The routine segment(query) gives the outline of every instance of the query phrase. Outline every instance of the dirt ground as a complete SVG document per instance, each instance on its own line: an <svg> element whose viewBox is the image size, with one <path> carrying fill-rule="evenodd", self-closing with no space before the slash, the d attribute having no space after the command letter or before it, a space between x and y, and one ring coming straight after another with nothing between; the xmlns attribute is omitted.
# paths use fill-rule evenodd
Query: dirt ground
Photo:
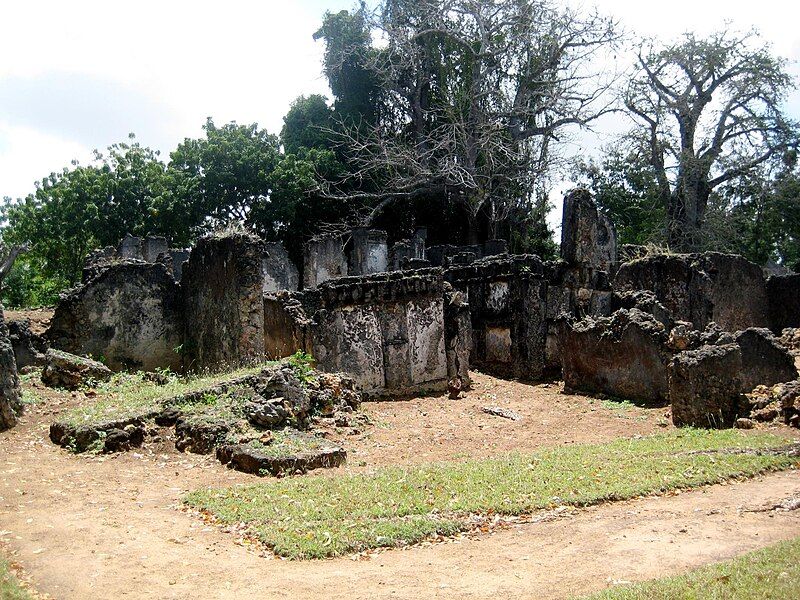
<svg viewBox="0 0 800 600"><path fill-rule="evenodd" d="M200 486L252 483L255 478L225 469L214 458L180 454L167 445L118 455L96 457L74 456L48 442L48 425L66 408L84 400L81 394L59 395L39 389L42 400L30 408L16 429L0 434L0 553L20 565L37 591L54 598L264 598L268 597L387 598L562 598L619 583L669 575L800 535L800 512L752 511L800 494L800 474L795 471L680 494L542 515L542 522L519 525L487 535L352 558L302 563L272 559L181 509L181 497ZM374 424L364 432L341 439L350 451L347 470L367 470L381 465L486 456L563 444L593 442L655 433L669 427L665 409L646 409L561 393L560 384L527 385L475 374L476 388L460 400L430 398L364 405ZM486 414L480 408L489 405L511 408L523 417L519 422Z"/></svg>
<svg viewBox="0 0 800 600"><path fill-rule="evenodd" d="M4 310L4 316L6 321L15 320L30 319L32 332L40 335L44 333L48 327L52 318L54 312L52 308L43 308L39 309L19 310Z"/></svg>

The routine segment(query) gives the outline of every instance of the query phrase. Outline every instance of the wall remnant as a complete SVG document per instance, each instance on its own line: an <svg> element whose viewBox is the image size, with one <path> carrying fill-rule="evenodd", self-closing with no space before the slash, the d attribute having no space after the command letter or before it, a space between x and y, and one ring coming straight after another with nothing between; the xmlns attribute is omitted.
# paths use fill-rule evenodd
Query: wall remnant
<svg viewBox="0 0 800 600"><path fill-rule="evenodd" d="M243 232L224 232L199 239L183 271L185 334L183 352L187 368L194 370L215 369L255 362L264 358L264 273L262 268L263 244L257 236Z"/></svg>
<svg viewBox="0 0 800 600"><path fill-rule="evenodd" d="M17 415L21 412L22 408L20 385L14 353L4 318L2 306L0 304L0 432L17 425Z"/></svg>
<svg viewBox="0 0 800 600"><path fill-rule="evenodd" d="M764 327L769 325L769 315L766 283L761 268L740 256L712 253L685 255L657 255L632 261L621 265L613 281L614 292L650 290L676 320L691 322L698 329L704 329L712 320L728 331L735 331L751 327Z"/></svg>
<svg viewBox="0 0 800 600"><path fill-rule="evenodd" d="M331 234L314 237L304 245L303 288L312 289L329 280L348 276L348 261L344 251L346 239L340 234Z"/></svg>
<svg viewBox="0 0 800 600"><path fill-rule="evenodd" d="M616 231L610 219L598 209L588 190L578 189L567 194L564 199L562 225L561 257L567 264L578 265L606 272L610 274L614 272L618 261Z"/></svg>
<svg viewBox="0 0 800 600"><path fill-rule="evenodd" d="M351 242L348 274L354 276L381 273L389 270L388 236L385 231L362 227L353 229L351 233Z"/></svg>
<svg viewBox="0 0 800 600"><path fill-rule="evenodd" d="M767 290L770 330L779 335L785 328L800 328L800 273L782 276L773 276L768 279L766 284Z"/></svg>
<svg viewBox="0 0 800 600"><path fill-rule="evenodd" d="M181 356L175 351L183 342L183 308L180 288L163 264L150 264L135 260L109 263L94 277L64 295L57 306L50 326L45 336L53 347L74 354L101 357L113 370L153 370L157 368L181 369Z"/></svg>
<svg viewBox="0 0 800 600"><path fill-rule="evenodd" d="M402 271L359 277L349 277L328 281L316 289L294 294L282 293L264 296L265 321L275 327L265 328L266 346L274 357L284 356L301 349L313 355L320 369L330 372L346 372L354 378L368 396L393 396L443 391L447 388L448 364L445 336L444 284L440 269L426 269L412 272ZM465 342L451 340L450 347L457 351Z"/></svg>
<svg viewBox="0 0 800 600"><path fill-rule="evenodd" d="M262 257L262 269L264 276L264 292L274 292L282 290L297 290L299 287L299 274L297 269L291 261L286 250L282 244L278 242L264 243L264 253Z"/></svg>
<svg viewBox="0 0 800 600"><path fill-rule="evenodd" d="M611 317L589 318L571 324L565 319L561 322L560 335L560 347L565 389L593 393L599 392L656 406L666 403L669 398L667 368L672 355L666 348L668 333L664 325L651 315L635 308L617 310Z"/></svg>

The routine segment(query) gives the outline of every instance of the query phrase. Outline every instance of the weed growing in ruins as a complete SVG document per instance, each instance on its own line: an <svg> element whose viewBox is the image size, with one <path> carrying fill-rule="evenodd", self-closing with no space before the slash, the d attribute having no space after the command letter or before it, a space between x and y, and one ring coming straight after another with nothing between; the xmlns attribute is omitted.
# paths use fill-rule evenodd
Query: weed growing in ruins
<svg viewBox="0 0 800 600"><path fill-rule="evenodd" d="M309 477L276 481L235 488L198 490L185 500L192 506L209 512L225 524L246 523L250 533L281 556L293 558L324 558L372 548L414 544L434 534L447 535L467 529L470 514L519 515L563 505L577 506L714 483L733 477L753 476L764 471L794 467L799 460L784 453L733 452L729 450L778 448L788 443L784 438L760 432L682 430L647 438L622 440L600 445L578 445L541 451L533 455L512 455L500 458L383 469L372 474L355 474L339 477Z"/></svg>
<svg viewBox="0 0 800 600"><path fill-rule="evenodd" d="M287 361L294 370L296 375L301 382L305 384L315 382L316 380L312 374L315 361L313 356L299 349L295 354L289 357Z"/></svg>
<svg viewBox="0 0 800 600"><path fill-rule="evenodd" d="M702 568L684 575L616 588L592 596L585 600L669 600L677 598L701 598L735 600L758 600L793 598L800 598L800 537L740 557L734 560Z"/></svg>

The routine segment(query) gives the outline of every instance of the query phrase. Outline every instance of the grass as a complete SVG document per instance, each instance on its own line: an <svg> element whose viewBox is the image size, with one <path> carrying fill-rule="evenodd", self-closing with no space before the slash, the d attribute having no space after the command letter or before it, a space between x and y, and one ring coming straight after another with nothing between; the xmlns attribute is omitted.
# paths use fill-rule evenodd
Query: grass
<svg viewBox="0 0 800 600"><path fill-rule="evenodd" d="M730 600L758 600L800 598L800 537L740 557L728 562L708 566L683 575L612 589L590 596L586 600L662 600L685 599Z"/></svg>
<svg viewBox="0 0 800 600"><path fill-rule="evenodd" d="M97 396L94 402L76 408L63 414L62 421L74 426L126 419L144 415L156 408L159 401L172 397L197 391L227 381L259 372L266 365L259 365L221 374L199 376L183 379L176 376L170 376L166 384L160 385L146 379L143 374L133 374L123 373L117 374L108 382L99 384L96 390Z"/></svg>
<svg viewBox="0 0 800 600"><path fill-rule="evenodd" d="M208 512L224 524L244 523L250 533L280 556L296 559L331 557L372 548L411 545L433 535L450 535L468 528L467 517L472 514L519 515L563 505L577 506L714 483L732 477L744 477L775 469L785 469L797 465L797 459L781 455L732 454L723 450L775 448L787 444L784 438L760 432L682 430L647 438L622 440L600 445L576 445L541 451L532 455L512 455L500 458L382 469L372 474L353 474L345 476L296 478L223 489L200 489L186 498L188 505Z"/></svg>
<svg viewBox="0 0 800 600"><path fill-rule="evenodd" d="M7 562L0 558L0 597L3 600L31 600L32 598L30 594L20 586L19 582L11 570Z"/></svg>

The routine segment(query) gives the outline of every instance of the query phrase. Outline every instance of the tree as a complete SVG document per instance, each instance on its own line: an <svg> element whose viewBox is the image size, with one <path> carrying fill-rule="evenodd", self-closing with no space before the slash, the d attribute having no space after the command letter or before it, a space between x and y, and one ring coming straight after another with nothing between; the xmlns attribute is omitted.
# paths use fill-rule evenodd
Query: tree
<svg viewBox="0 0 800 600"><path fill-rule="evenodd" d="M260 128L256 124L242 125L232 122L218 128L210 117L203 128L206 134L205 138L186 139L170 155L169 174L173 188L181 190L173 200L188 202L191 215L204 219L204 227L209 228L234 221L246 222L254 207L267 201L270 193L270 178L280 159L280 144L277 137Z"/></svg>
<svg viewBox="0 0 800 600"><path fill-rule="evenodd" d="M335 99L334 109L337 121L359 126L372 126L377 118L378 96L380 92L374 73L366 65L374 53L367 11L362 1L360 8L352 13L345 10L335 13L326 12L322 26L314 35L315 40L324 39L326 47L323 63L323 70Z"/></svg>
<svg viewBox="0 0 800 600"><path fill-rule="evenodd" d="M757 33L741 35L722 31L702 40L688 33L677 43L661 46L652 41L645 43L638 56L637 70L624 95L625 104L647 142L649 162L656 174L661 202L666 209L668 243L675 250L690 251L703 247L703 229L710 198L717 188L749 174L771 158L797 144L797 124L789 121L782 112L781 105L793 83L786 70L786 61L773 56L768 46L761 44Z"/></svg>
<svg viewBox="0 0 800 600"><path fill-rule="evenodd" d="M576 184L590 190L599 208L608 215L617 228L619 243L624 244L644 245L649 243L664 244L664 234L665 208L662 204L656 174L648 160L646 149L635 139L628 138L605 148L600 162L593 160L578 160L573 175Z"/></svg>
<svg viewBox="0 0 800 600"><path fill-rule="evenodd" d="M496 236L520 199L531 203L536 186L553 166L555 143L568 125L584 126L610 109L602 93L606 88L591 69L590 58L617 39L613 22L594 14L583 18L568 10L559 10L548 0L424 0L384 0L368 25L385 44L365 52L361 45L344 55L358 55L378 86L376 127L349 129L345 138L352 178L364 183L361 193L378 201L373 218L394 201L428 196L443 197L464 207L470 223L470 238L476 242L480 217L488 222L488 237Z"/></svg>
<svg viewBox="0 0 800 600"><path fill-rule="evenodd" d="M334 125L334 115L324 96L318 95L301 96L294 101L284 119L284 124L281 134L281 143L286 154L296 154L301 148L325 150L333 148L334 142L330 131Z"/></svg>
<svg viewBox="0 0 800 600"><path fill-rule="evenodd" d="M10 244L27 244L31 251L18 262L20 269L33 265L47 278L70 284L79 280L86 255L93 249L101 246L114 245L127 233L142 235L163 229L159 223L158 200L164 192L165 167L152 150L133 142L110 146L106 155L96 152L94 163L86 166L75 163L73 168L50 174L39 183L35 192L17 203L7 199L3 212L7 224L3 232L3 242Z"/></svg>

